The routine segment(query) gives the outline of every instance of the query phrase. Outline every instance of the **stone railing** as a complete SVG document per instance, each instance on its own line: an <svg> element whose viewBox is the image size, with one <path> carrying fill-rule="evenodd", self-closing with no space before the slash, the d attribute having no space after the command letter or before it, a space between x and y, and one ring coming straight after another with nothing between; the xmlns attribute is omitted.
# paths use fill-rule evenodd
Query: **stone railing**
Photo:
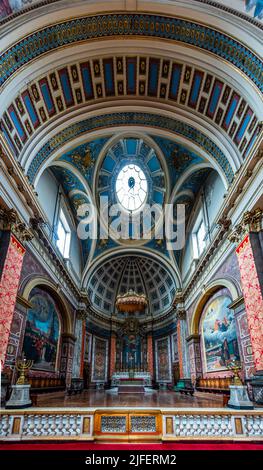
<svg viewBox="0 0 263 470"><path fill-rule="evenodd" d="M223 408L209 409L180 409L175 411L164 409L146 409L136 408L132 410L126 409L100 409L94 410L74 409L53 409L52 411L39 408L25 410L3 410L0 415L0 441L20 441L57 439L62 440L102 440L127 441L140 438L140 440L147 439L151 436L151 440L159 441L196 440L236 440L249 441L254 440L263 441L263 409L244 411Z"/></svg>
<svg viewBox="0 0 263 470"><path fill-rule="evenodd" d="M166 412L163 416L163 440L190 439L204 439L208 440L215 439L219 440L234 439L249 440L253 437L263 441L263 411L244 412L240 411L229 411L217 409L213 410L200 412L196 410L185 412L181 411L177 413L169 415Z"/></svg>

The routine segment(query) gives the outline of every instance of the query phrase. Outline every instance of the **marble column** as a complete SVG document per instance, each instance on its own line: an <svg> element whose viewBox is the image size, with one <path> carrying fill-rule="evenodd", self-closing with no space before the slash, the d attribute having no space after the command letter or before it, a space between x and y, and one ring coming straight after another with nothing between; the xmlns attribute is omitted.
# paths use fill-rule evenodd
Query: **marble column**
<svg viewBox="0 0 263 470"><path fill-rule="evenodd" d="M186 340L188 344L188 351L190 367L190 374L192 383L195 384L197 378L201 377L202 375L201 355L200 344L200 336L201 335L197 334L195 335L191 335L186 338Z"/></svg>
<svg viewBox="0 0 263 470"><path fill-rule="evenodd" d="M72 371L72 378L83 378L84 360L85 345L86 325L86 320L87 316L84 310L79 309L76 313L75 332L76 341L74 347L74 351Z"/></svg>
<svg viewBox="0 0 263 470"><path fill-rule="evenodd" d="M65 333L61 335L61 349L60 372L60 376L65 379L65 383L67 387L71 384L72 372L73 363L74 345L76 338L71 334Z"/></svg>
<svg viewBox="0 0 263 470"><path fill-rule="evenodd" d="M11 209L0 208L0 356L1 366L3 367L5 361L8 342L16 303L16 299L19 286L21 272L25 251L24 243L32 238L32 234L21 221L16 211Z"/></svg>
<svg viewBox="0 0 263 470"><path fill-rule="evenodd" d="M183 309L177 309L176 313L177 323L177 342L178 350L179 366L180 378L189 378L190 374L189 367L189 362L187 346L186 342L187 332L186 311Z"/></svg>
<svg viewBox="0 0 263 470"><path fill-rule="evenodd" d="M109 374L111 380L113 373L114 375L116 364L116 333L112 331L110 341L110 353L109 370Z"/></svg>
<svg viewBox="0 0 263 470"><path fill-rule="evenodd" d="M263 371L263 306L262 283L262 265L263 261L262 246L262 210L259 209L252 212L248 212L244 214L242 221L235 229L228 239L238 243L236 250L239 266L241 278L241 283L246 311L247 318L255 367L256 371Z"/></svg>
<svg viewBox="0 0 263 470"><path fill-rule="evenodd" d="M152 334L148 334L147 339L147 355L148 371L151 375L152 380L153 379L154 373L154 366L153 347L153 339Z"/></svg>

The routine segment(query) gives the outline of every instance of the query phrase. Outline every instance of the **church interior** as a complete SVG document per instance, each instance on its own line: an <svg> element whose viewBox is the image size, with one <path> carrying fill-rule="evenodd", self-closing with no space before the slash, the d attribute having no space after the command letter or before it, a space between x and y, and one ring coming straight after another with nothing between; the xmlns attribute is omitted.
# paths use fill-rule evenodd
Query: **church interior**
<svg viewBox="0 0 263 470"><path fill-rule="evenodd" d="M112 442L241 441L250 442L263 441L263 138L263 69L262 58L263 2L259 0L95 0L44 0L19 1L5 0L0 2L0 336L1 382L0 438L3 442L71 441Z"/></svg>

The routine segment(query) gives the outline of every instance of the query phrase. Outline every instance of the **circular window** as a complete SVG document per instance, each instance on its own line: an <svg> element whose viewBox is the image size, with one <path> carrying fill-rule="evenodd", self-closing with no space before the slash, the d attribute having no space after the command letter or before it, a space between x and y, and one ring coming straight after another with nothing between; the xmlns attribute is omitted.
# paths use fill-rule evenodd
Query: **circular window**
<svg viewBox="0 0 263 470"><path fill-rule="evenodd" d="M137 165L133 164L128 164L123 167L120 171L117 178L116 183L116 192L119 203L127 210L132 211L138 210L145 202L147 197L148 187L147 180L145 175L141 168Z"/></svg>

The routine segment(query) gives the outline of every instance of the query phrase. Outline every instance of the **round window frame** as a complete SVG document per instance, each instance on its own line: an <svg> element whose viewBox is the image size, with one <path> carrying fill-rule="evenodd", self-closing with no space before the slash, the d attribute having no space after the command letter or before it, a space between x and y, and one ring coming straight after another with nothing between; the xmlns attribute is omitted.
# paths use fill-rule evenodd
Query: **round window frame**
<svg viewBox="0 0 263 470"><path fill-rule="evenodd" d="M149 193L150 187L146 172L145 173L144 169L140 163L141 162L137 162L131 161L133 162L126 162L120 167L116 177L115 179L114 186L116 199L117 203L121 206L121 208L130 214L135 214L141 211L147 202L149 197ZM117 190L117 183L120 175L127 167L132 167L137 168L143 173L146 184L146 189L145 196L143 202L141 202L140 206L135 208L136 209L130 209L123 204L120 200L118 193L121 189ZM139 196L137 192L138 198ZM133 174L132 177L134 177Z"/></svg>

